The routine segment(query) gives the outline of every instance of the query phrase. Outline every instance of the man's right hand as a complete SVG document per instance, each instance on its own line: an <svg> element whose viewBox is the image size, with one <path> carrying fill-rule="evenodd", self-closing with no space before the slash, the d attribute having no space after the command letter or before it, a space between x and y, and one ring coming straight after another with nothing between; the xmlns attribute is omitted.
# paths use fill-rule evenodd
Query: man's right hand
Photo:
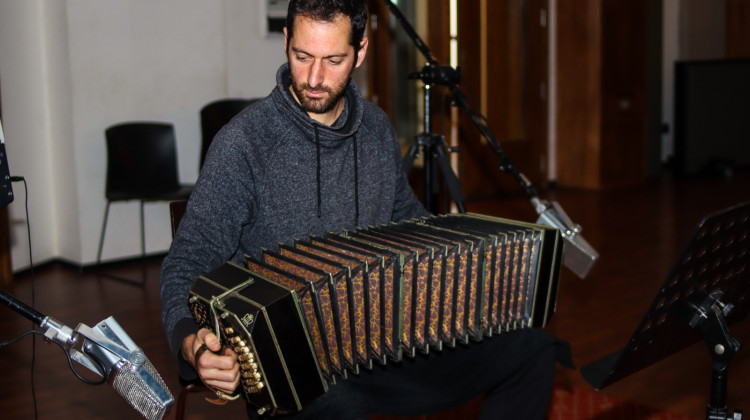
<svg viewBox="0 0 750 420"><path fill-rule="evenodd" d="M192 334L183 339L181 352L184 359L193 366L201 379L208 386L232 395L239 385L240 377L236 354L231 349L226 348L222 351L221 341L210 330L202 328L196 334ZM209 350L202 352L201 348Z"/></svg>

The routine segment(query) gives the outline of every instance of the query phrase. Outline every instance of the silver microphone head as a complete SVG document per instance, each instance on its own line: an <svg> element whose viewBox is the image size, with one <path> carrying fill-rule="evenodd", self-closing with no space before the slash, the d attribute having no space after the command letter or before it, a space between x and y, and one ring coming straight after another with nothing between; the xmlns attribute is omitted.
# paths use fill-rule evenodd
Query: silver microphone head
<svg viewBox="0 0 750 420"><path fill-rule="evenodd" d="M158 420L162 418L170 405L174 402L173 396L159 374L143 352L132 340L112 316L91 328L83 324L77 325L69 352L72 358L100 376L102 367L108 383L137 411L149 420ZM99 362L94 363L92 358Z"/></svg>
<svg viewBox="0 0 750 420"><path fill-rule="evenodd" d="M585 278L589 273L594 264L599 259L599 254L580 234L582 228L571 220L562 208L557 202L548 202L534 197L532 201L539 216L537 223L552 227L560 230L561 234L566 241L563 250L563 264L570 269L581 278Z"/></svg>
<svg viewBox="0 0 750 420"><path fill-rule="evenodd" d="M115 391L119 394L137 411L146 419L155 420L162 419L169 405L173 402L173 398L166 385L152 364L142 352L134 352L132 360L117 364L112 371L109 381Z"/></svg>

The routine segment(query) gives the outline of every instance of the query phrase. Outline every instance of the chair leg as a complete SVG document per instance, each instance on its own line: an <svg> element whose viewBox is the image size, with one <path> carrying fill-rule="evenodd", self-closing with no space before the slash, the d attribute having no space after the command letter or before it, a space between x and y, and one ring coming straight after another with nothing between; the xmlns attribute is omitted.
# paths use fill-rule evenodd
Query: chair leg
<svg viewBox="0 0 750 420"><path fill-rule="evenodd" d="M146 253L145 236L144 205L144 201L140 199L140 208L141 238L141 243L142 259L144 259L145 261Z"/></svg>
<svg viewBox="0 0 750 420"><path fill-rule="evenodd" d="M142 277L142 281L144 285L147 280L146 255L145 234L144 202L144 200L140 200L140 205L141 239L141 261Z"/></svg>
<svg viewBox="0 0 750 420"><path fill-rule="evenodd" d="M99 274L112 279L131 284L143 286L146 282L147 276L147 268L145 260L145 239L144 216L143 201L141 201L140 215L141 223L141 251L142 257L141 259L142 273L140 281L131 280L131 279L111 274L104 273L100 270ZM97 256L96 266L99 270L101 267L101 258L106 230L108 219L108 215L111 203L108 199L105 211L104 218Z"/></svg>
<svg viewBox="0 0 750 420"><path fill-rule="evenodd" d="M97 255L96 266L99 267L101 263L101 257L105 235L108 218L108 214L111 202L108 199L106 204L104 217L102 229L100 237L99 245Z"/></svg>

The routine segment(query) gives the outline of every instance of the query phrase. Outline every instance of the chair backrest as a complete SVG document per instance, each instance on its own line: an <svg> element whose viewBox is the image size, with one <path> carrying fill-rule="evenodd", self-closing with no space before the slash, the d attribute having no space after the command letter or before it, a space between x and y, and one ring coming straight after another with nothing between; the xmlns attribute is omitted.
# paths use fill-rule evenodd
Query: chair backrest
<svg viewBox="0 0 750 420"><path fill-rule="evenodd" d="M155 122L128 122L110 126L105 132L107 151L106 195L108 199L127 199L127 195L138 199L145 195L162 193L175 190L180 187L178 173L176 144L174 128L171 123Z"/></svg>
<svg viewBox="0 0 750 420"><path fill-rule="evenodd" d="M170 217L172 232L173 237L179 226L181 220L186 210L187 200L177 200L169 203Z"/></svg>
<svg viewBox="0 0 750 420"><path fill-rule="evenodd" d="M237 114L249 105L260 99L258 98L247 99L243 98L232 98L228 99L222 99L214 101L206 105L201 109L200 114L202 133L202 147L199 168L202 168L208 148L217 132Z"/></svg>

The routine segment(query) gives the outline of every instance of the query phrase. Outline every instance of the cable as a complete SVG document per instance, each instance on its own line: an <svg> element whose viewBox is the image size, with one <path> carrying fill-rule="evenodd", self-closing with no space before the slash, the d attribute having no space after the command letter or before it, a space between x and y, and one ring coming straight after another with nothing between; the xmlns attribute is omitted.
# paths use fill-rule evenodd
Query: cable
<svg viewBox="0 0 750 420"><path fill-rule="evenodd" d="M97 366L102 379L97 381L94 381L86 378L80 374L73 364L73 361L70 355L62 344L56 341L49 340L49 342L53 343L61 348L65 354L70 369L77 378L88 385L101 385L107 382L106 369L101 361L89 354L87 354L90 358ZM32 334L44 335L44 333L35 329L24 332L19 336L10 340L6 340L0 341L0 348L2 348L15 343L26 337L27 335Z"/></svg>
<svg viewBox="0 0 750 420"><path fill-rule="evenodd" d="M12 176L8 178L13 182L24 182L25 200L25 207L29 256L30 266L31 290L31 306L35 307L35 281L33 259L32 254L31 237L29 211L28 188L25 178L21 176ZM34 335L32 338L32 356L30 374L31 391L34 410L34 418L38 419L38 411L34 380L35 374L36 338Z"/></svg>

